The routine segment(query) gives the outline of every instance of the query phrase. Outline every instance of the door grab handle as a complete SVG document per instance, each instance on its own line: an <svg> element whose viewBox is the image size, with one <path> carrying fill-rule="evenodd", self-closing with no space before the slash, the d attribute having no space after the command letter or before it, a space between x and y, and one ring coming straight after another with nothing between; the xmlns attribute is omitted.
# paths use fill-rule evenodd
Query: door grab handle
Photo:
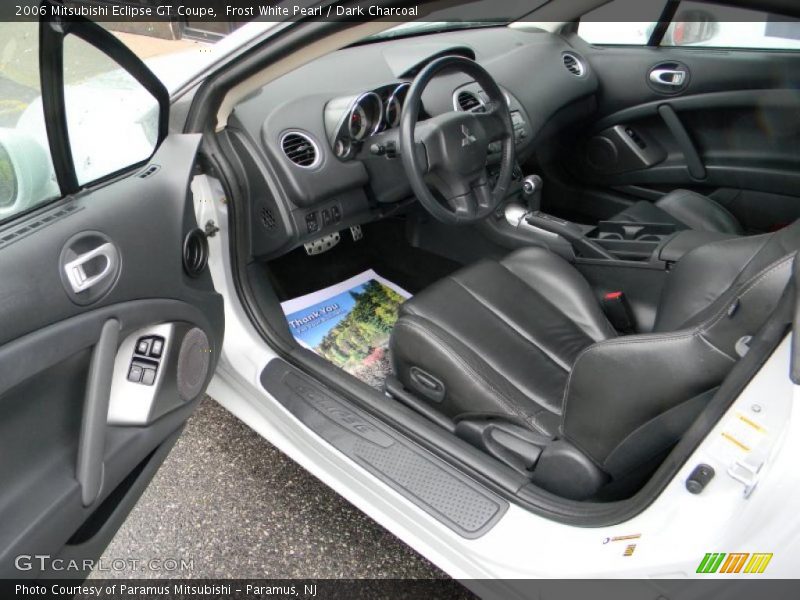
<svg viewBox="0 0 800 600"><path fill-rule="evenodd" d="M82 504L88 507L96 501L103 487L105 450L107 423L112 381L121 323L115 319L109 319L103 324L98 341L93 349L85 393L76 467L76 477L81 487Z"/></svg>
<svg viewBox="0 0 800 600"><path fill-rule="evenodd" d="M649 78L651 82L660 85L664 85L678 87L683 85L686 79L686 72L682 70L670 69L655 69L650 72Z"/></svg>
<svg viewBox="0 0 800 600"><path fill-rule="evenodd" d="M119 256L115 247L111 242L105 243L90 251L80 255L64 265L64 271L72 289L76 294L87 290L114 274ZM96 259L104 259L105 263L99 272L93 275L87 275L84 265Z"/></svg>

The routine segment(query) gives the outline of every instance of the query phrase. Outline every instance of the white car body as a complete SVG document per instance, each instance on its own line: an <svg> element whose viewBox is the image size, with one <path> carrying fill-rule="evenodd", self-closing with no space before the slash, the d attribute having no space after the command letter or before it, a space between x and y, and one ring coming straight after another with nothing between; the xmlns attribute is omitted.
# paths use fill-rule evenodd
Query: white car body
<svg viewBox="0 0 800 600"><path fill-rule="evenodd" d="M219 366L208 393L237 417L357 507L452 576L461 579L596 578L651 578L643 589L662 590L655 579L729 576L696 573L706 552L775 553L761 577L783 578L796 576L800 538L794 505L785 499L800 496L800 478L794 458L800 453L800 419L791 408L800 398L800 388L789 380L790 345L788 336L654 503L630 520L611 527L588 528L565 525L544 518L513 504L493 528L477 539L464 539L317 436L263 389L258 379L267 363L278 358L254 329L236 295L229 255L228 216L222 188L217 181L204 176L194 179L193 190L198 223L213 220L221 229L211 240L210 267L216 288L225 298L226 336ZM684 483L693 469L700 463L712 466L717 474L700 495L689 493ZM745 485L729 473L763 461L754 477L757 487L747 496ZM749 453L728 440L733 434L753 445Z"/></svg>

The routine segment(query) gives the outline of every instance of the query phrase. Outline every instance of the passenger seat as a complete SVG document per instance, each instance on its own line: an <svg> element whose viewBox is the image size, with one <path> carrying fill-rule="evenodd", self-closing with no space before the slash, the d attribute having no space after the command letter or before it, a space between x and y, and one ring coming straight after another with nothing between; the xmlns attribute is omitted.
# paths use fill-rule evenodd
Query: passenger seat
<svg viewBox="0 0 800 600"><path fill-rule="evenodd" d="M742 226L734 216L721 205L708 197L688 190L678 189L665 195L655 203L647 201L640 201L608 220L619 222L652 223L667 223L674 224L678 228L740 235L744 233Z"/></svg>

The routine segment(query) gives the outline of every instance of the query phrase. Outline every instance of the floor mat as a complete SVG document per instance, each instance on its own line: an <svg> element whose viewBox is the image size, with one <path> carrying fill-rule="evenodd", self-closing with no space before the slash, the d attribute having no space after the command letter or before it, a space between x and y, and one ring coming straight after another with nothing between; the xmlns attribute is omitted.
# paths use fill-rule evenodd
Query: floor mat
<svg viewBox="0 0 800 600"><path fill-rule="evenodd" d="M371 270L367 270L342 282L285 302L281 305L293 336L301 344L352 375L377 389L381 389L391 369L388 353L388 346L391 333L396 322L400 305L411 296L409 292Z"/></svg>

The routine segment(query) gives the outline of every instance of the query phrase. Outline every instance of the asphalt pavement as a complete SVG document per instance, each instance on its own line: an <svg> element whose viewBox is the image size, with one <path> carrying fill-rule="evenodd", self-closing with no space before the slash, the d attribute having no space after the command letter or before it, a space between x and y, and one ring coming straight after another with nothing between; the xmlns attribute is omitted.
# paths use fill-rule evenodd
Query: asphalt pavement
<svg viewBox="0 0 800 600"><path fill-rule="evenodd" d="M178 577L209 578L442 578L446 575L267 442L210 398L204 400L159 472L105 552L102 564L109 565L157 559L172 567L173 571L126 568L93 573L93 577L142 578ZM176 571L166 559L191 560L191 568Z"/></svg>

